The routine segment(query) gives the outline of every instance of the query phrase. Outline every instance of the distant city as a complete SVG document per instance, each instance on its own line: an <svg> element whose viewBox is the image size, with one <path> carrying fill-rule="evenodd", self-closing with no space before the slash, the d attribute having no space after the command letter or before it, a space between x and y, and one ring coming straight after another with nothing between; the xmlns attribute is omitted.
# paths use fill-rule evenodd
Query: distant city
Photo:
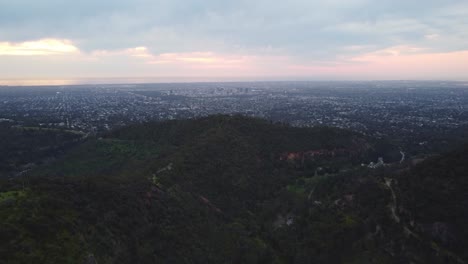
<svg viewBox="0 0 468 264"><path fill-rule="evenodd" d="M137 122L192 118L216 114L239 114L263 118L278 122L288 123L294 126L330 126L349 129L375 137L397 139L406 148L423 148L427 145L443 143L448 137L458 133L460 129L468 125L468 83L458 82L378 81L372 82L240 82L218 83L184 83L117 85L36 86L8 86L0 87L0 122L12 122L19 126L27 126L73 130L94 134Z"/></svg>

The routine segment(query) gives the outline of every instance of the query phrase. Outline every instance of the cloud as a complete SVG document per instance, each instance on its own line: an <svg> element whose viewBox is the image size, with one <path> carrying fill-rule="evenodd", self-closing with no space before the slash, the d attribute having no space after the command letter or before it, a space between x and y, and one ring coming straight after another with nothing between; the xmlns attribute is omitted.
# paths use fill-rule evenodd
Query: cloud
<svg viewBox="0 0 468 264"><path fill-rule="evenodd" d="M428 34L424 36L426 39L431 40L436 40L440 38L440 35L438 34Z"/></svg>
<svg viewBox="0 0 468 264"><path fill-rule="evenodd" d="M269 70L271 75L281 73L281 68L322 69L352 63L361 63L358 58L379 53L409 55L417 53L434 54L446 54L468 50L468 2L464 0L429 0L425 1L389 0L376 1L368 0L294 0L286 1L264 0L245 0L231 1L209 0L83 0L79 1L65 0L18 0L12 1L0 0L0 56L11 55L35 56L40 55L54 56L49 62L45 61L43 66L51 71L60 60L56 55L65 54L79 65L86 63L87 69L95 69L92 73L102 75L123 74L115 65L128 63L128 67L119 67L129 72L152 74L175 74L182 69L205 69L199 73L209 74L209 68L226 69L236 64L265 75ZM75 75L88 74L87 70L70 65L60 67L58 72L75 71ZM27 65L27 58L19 59L8 58L18 64L22 61ZM31 66L17 67L22 72ZM289 63L285 67L271 63ZM41 43L48 39L57 43ZM34 64L38 59L30 59Z"/></svg>
<svg viewBox="0 0 468 264"><path fill-rule="evenodd" d="M73 45L70 40L46 39L41 39L39 40L22 42L18 43L4 42L0 42L0 55L19 56L29 56L33 55L37 56L52 55L61 54L78 53L78 48Z"/></svg>
<svg viewBox="0 0 468 264"><path fill-rule="evenodd" d="M111 77L118 77L131 82L145 80L153 82L159 80L169 81L194 80L198 81L219 80L289 80L332 79L336 80L393 79L447 79L466 80L466 68L468 68L468 50L463 51L440 53L431 53L422 48L413 46L395 46L376 51L366 52L369 47L350 47L351 50L356 50L364 52L360 55L354 55L344 56L338 60L322 61L301 61L292 56L276 55L250 55L210 52L190 52L153 54L145 47L137 47L119 50L103 50L90 53L81 53L52 54L45 56L3 56L0 62L0 66L7 65L2 72L2 84L35 84L54 83L65 84L75 83L76 78L98 78L89 80L91 82L101 82L106 79L110 82L119 82ZM47 81L35 81L43 78Z"/></svg>
<svg viewBox="0 0 468 264"><path fill-rule="evenodd" d="M89 51L100 49L120 49L133 46L143 45L156 52L200 51L200 47L210 46L206 50L233 51L241 49L254 52L267 46L302 55L319 56L324 53L328 56L344 46L357 45L367 45L390 46L416 40L428 34L434 34L440 31L450 31L453 36L467 31L467 25L462 23L450 24L443 19L466 21L465 14L459 10L467 10L468 3L461 1L443 1L429 0L422 4L415 1L376 1L356 0L344 1L330 0L326 1L310 0L273 1L261 0L252 1L184 0L134 0L94 1L18 0L16 1L3 1L0 11L0 36L11 41L21 41L47 37L66 38L79 42L80 47ZM323 52L315 52L320 48Z"/></svg>

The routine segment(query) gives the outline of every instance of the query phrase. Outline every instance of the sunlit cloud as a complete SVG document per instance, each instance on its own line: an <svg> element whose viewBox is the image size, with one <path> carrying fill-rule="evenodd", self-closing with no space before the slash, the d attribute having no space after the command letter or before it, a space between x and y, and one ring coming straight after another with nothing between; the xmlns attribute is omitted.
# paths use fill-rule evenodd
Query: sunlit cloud
<svg viewBox="0 0 468 264"><path fill-rule="evenodd" d="M127 57L141 59L142 63L157 65L167 65L172 64L182 66L182 65L189 66L204 66L215 65L219 67L227 67L231 65L245 63L248 59L254 56L223 54L209 51L170 53L152 54L146 46L137 47L111 51L107 50L101 50L95 51L90 54L91 57L105 59L103 58L116 57Z"/></svg>
<svg viewBox="0 0 468 264"><path fill-rule="evenodd" d="M152 60L148 63L155 64L183 63L189 64L216 65L222 66L226 66L245 62L246 57L233 55L219 54L212 52L190 52L186 53L165 53L152 57Z"/></svg>
<svg viewBox="0 0 468 264"><path fill-rule="evenodd" d="M59 78L105 76L109 77L132 76L263 76L267 78L284 79L293 76L303 79L361 79L378 78L386 79L435 77L446 78L463 75L468 79L464 62L464 53L468 46L467 1L459 0L448 1L428 0L422 4L416 1L400 0L371 1L367 0L302 0L280 1L257 0L253 1L183 0L159 1L136 0L70 1L43 0L39 1L25 0L21 1L7 1L0 9L0 79L30 77ZM431 72L423 76L422 72Z"/></svg>
<svg viewBox="0 0 468 264"><path fill-rule="evenodd" d="M398 45L376 50L373 45L353 45L344 47L342 56L326 60L315 60L299 59L286 53L256 53L242 52L234 53L210 51L155 53L146 46L141 46L112 50L97 50L89 52L82 52L70 42L49 39L13 44L1 44L4 57L0 64L9 65L2 73L3 78L23 79L30 78L34 79L41 78L48 79L43 83L53 83L53 78L61 79L86 78L110 78L118 76L124 78L142 77L163 78L171 77L173 82L187 77L199 80L218 78L232 79L249 78L253 80L284 79L439 79L462 79L466 77L464 69L468 69L468 51L446 52L435 52L423 46L407 45Z"/></svg>
<svg viewBox="0 0 468 264"><path fill-rule="evenodd" d="M426 38L424 39L431 40L436 40L440 38L440 35L438 34L428 34L424 36Z"/></svg>
<svg viewBox="0 0 468 264"><path fill-rule="evenodd" d="M42 39L33 41L29 41L17 43L7 42L0 42L0 55L19 56L29 56L63 54L77 53L79 51L78 48L73 45L71 41L67 40L51 39Z"/></svg>
<svg viewBox="0 0 468 264"><path fill-rule="evenodd" d="M353 58L354 61L364 60L368 60L369 58L385 56L396 56L414 54L422 53L428 50L426 48L407 45L398 45L400 46L396 46L383 49L371 52L364 55Z"/></svg>
<svg viewBox="0 0 468 264"><path fill-rule="evenodd" d="M400 79L439 80L443 79L462 80L467 80L466 75L466 69L468 69L468 50L452 52L431 52L426 48L402 45L365 53L348 57L344 57L339 60L331 61L327 64L317 64L313 62L299 63L292 58L286 60L282 60L284 67L281 73L284 76L303 78L305 76L313 76L314 78L325 79L360 80L369 80L384 79L391 80Z"/></svg>
<svg viewBox="0 0 468 264"><path fill-rule="evenodd" d="M444 79L467 80L466 70L468 67L468 50L449 52L432 52L425 48L410 46L397 46L367 53L350 58L346 63L335 67L336 73L339 72L346 76L355 77L364 77L367 79Z"/></svg>

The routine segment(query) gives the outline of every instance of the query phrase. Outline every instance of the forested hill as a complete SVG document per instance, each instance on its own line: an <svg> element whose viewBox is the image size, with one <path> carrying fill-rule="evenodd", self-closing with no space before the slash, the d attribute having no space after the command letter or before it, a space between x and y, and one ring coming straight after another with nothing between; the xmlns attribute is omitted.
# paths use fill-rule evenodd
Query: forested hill
<svg viewBox="0 0 468 264"><path fill-rule="evenodd" d="M398 193L401 193L400 208L403 222L411 223L413 229L420 233L422 238L434 241L438 244L451 249L465 260L464 263L468 260L468 253L466 250L468 247L468 177L468 145L467 143L454 151L429 159L424 162L419 164L412 169L401 174L396 177L398 181Z"/></svg>
<svg viewBox="0 0 468 264"><path fill-rule="evenodd" d="M424 192L420 195L402 187L404 172L411 177L424 167L424 163L410 172L399 162L399 149L390 144L348 131L334 128L296 128L263 120L236 116L213 116L200 119L141 124L123 128L95 138L90 137L55 162L38 167L18 178L0 183L0 262L13 263L431 263L444 263L466 259L459 249L459 240L445 243L410 224L413 220L423 227L425 215L412 212L423 207L418 202L424 201ZM361 165L376 161L381 156L386 163L374 168ZM433 223L440 212L426 210L434 217L428 223ZM459 192L467 187L454 185L452 191ZM405 234L405 228L417 234L417 238ZM440 209L448 201L440 198ZM456 217L464 217L459 210ZM395 213L401 220L395 222Z"/></svg>

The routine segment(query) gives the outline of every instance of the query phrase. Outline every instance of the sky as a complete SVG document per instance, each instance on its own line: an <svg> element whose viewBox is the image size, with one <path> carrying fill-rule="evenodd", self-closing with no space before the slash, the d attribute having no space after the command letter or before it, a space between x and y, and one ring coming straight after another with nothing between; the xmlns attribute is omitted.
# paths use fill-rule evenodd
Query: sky
<svg viewBox="0 0 468 264"><path fill-rule="evenodd" d="M0 84L15 84L67 82L82 80L89 82L101 82L113 79L120 80L202 81L217 80L233 81L241 80L468 80L468 0L242 0L36 0L0 0Z"/></svg>

